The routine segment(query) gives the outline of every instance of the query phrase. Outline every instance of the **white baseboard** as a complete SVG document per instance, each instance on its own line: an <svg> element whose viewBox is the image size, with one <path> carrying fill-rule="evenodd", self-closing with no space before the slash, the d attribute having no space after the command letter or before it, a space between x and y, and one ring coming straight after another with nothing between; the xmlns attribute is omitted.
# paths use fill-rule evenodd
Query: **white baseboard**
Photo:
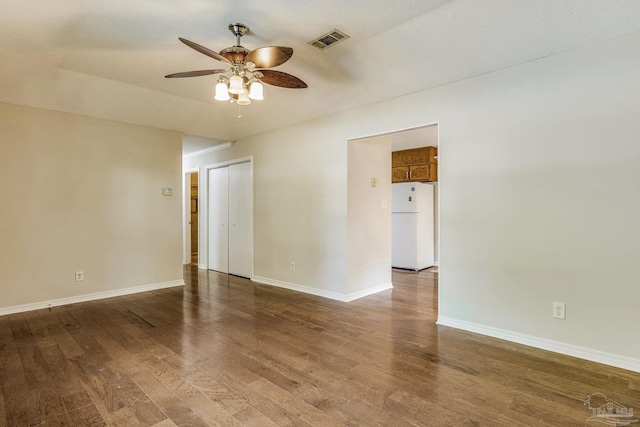
<svg viewBox="0 0 640 427"><path fill-rule="evenodd" d="M640 372L640 360L601 351L573 345L501 329L486 326L474 323L441 316L438 317L437 325L447 326L492 337L533 347L587 360L612 366L636 372Z"/></svg>
<svg viewBox="0 0 640 427"><path fill-rule="evenodd" d="M179 280L164 282L153 284L139 286L89 294L86 294L70 297L33 303L9 307L0 308L0 316L5 315L24 312L52 307L77 303L120 296L179 286L184 286L185 283L183 279Z"/></svg>
<svg viewBox="0 0 640 427"><path fill-rule="evenodd" d="M258 276L254 276L252 280L258 283L269 285L305 293L323 297L343 302L350 302L363 297L386 290L393 288L393 285L390 283L371 288L361 291L349 294L344 294L336 292L319 289L306 286Z"/></svg>
<svg viewBox="0 0 640 427"><path fill-rule="evenodd" d="M374 294L391 289L393 289L393 285L390 281L389 283L384 284L346 295L346 302L349 302Z"/></svg>

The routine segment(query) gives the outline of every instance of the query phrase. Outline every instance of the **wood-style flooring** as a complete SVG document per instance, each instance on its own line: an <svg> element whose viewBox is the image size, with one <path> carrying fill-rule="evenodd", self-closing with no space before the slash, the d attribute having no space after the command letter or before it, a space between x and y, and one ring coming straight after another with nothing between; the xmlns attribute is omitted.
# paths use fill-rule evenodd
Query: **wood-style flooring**
<svg viewBox="0 0 640 427"><path fill-rule="evenodd" d="M599 425L585 420L593 414L583 403L588 394L598 392L627 407L640 408L640 374L634 373L437 325L437 273L393 271L394 288L347 304L250 282L189 266L185 268L186 286L0 317L0 426L218 426L451 426L472 425L495 426L572 426Z"/></svg>

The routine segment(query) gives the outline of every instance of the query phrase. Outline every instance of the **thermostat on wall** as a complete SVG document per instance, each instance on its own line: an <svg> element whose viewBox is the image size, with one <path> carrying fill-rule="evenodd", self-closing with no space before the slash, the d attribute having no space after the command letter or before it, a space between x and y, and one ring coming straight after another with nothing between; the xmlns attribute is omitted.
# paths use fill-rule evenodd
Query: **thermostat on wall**
<svg viewBox="0 0 640 427"><path fill-rule="evenodd" d="M171 196L172 194L172 188L168 187L164 187L163 190L163 195L166 196Z"/></svg>

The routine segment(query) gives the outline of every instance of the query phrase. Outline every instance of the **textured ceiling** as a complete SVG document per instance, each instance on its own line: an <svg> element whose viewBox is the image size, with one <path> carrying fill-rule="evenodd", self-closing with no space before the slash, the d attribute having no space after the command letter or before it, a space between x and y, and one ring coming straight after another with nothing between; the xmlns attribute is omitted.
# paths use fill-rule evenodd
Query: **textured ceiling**
<svg viewBox="0 0 640 427"><path fill-rule="evenodd" d="M236 139L497 70L640 30L640 1L634 0L331 0L210 1L196 0L78 1L0 0L0 101L180 131L187 134L225 140ZM222 68L220 63L191 49L177 41L181 36L217 51L236 43L227 27L230 22L242 22L252 29L241 41L249 49L275 44L294 47L293 58L276 69L299 76L310 88L297 91L265 85L265 99L242 109L242 118L238 120L238 106L213 100L214 76L165 80L164 74L190 70ZM345 31L351 38L323 52L311 47L306 42L335 28Z"/></svg>

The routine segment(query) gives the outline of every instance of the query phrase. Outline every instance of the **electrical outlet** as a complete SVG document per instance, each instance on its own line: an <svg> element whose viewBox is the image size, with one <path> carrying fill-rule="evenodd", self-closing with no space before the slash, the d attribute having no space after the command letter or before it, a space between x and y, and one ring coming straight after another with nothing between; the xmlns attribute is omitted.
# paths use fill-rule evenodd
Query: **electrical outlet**
<svg viewBox="0 0 640 427"><path fill-rule="evenodd" d="M553 317L555 318L562 319L566 319L566 308L565 303L557 302L553 302Z"/></svg>
<svg viewBox="0 0 640 427"><path fill-rule="evenodd" d="M83 271L79 271L75 272L75 278L76 282L83 281L84 279L84 275Z"/></svg>
<svg viewBox="0 0 640 427"><path fill-rule="evenodd" d="M290 265L290 269L291 271L295 271L296 267L294 262L291 262Z"/></svg>

